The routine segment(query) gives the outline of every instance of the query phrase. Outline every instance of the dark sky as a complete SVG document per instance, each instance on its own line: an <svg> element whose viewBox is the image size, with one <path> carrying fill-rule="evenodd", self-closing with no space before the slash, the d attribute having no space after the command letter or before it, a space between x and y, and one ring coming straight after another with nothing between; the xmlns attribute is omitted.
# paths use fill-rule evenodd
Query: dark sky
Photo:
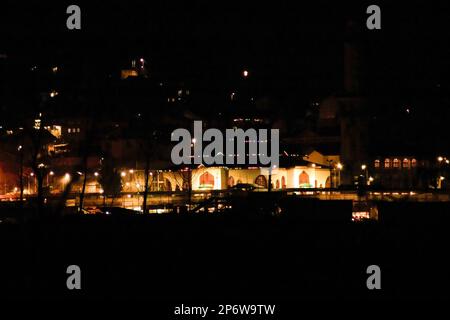
<svg viewBox="0 0 450 320"><path fill-rule="evenodd" d="M0 50L6 52L19 68L41 63L90 63L95 65L99 73L115 72L128 63L132 56L144 56L149 63L151 72L161 77L197 82L207 90L225 91L233 87L236 77L243 68L249 69L260 90L276 95L290 94L311 96L328 94L342 90L342 57L346 23L351 19L361 25L361 38L365 46L367 74L371 90L374 94L419 95L439 87L439 92L449 90L450 61L449 30L450 5L445 1L398 2L394 5L379 3L382 10L382 30L372 31L365 30L366 8L369 3L350 4L345 1L283 2L260 3L223 1L183 2L128 1L100 3L78 3L82 11L82 31L70 31L66 29L66 7L73 2L34 1L29 4L16 1L6 1L1 6Z"/></svg>

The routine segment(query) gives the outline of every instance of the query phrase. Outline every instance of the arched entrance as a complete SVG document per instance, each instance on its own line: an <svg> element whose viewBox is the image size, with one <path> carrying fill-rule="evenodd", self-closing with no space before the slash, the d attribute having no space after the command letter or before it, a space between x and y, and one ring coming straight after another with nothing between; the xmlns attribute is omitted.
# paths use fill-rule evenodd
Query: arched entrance
<svg viewBox="0 0 450 320"><path fill-rule="evenodd" d="M255 184L259 185L265 188L267 188L267 180L265 176L261 175L257 176L255 180Z"/></svg>
<svg viewBox="0 0 450 320"><path fill-rule="evenodd" d="M228 181L228 187L233 187L235 185L234 180L235 179L231 176L229 176Z"/></svg>
<svg viewBox="0 0 450 320"><path fill-rule="evenodd" d="M309 176L305 171L301 171L303 172L299 175L299 187L302 188L309 188L311 186Z"/></svg>
<svg viewBox="0 0 450 320"><path fill-rule="evenodd" d="M205 188L210 189L214 188L214 176L208 172L204 172L200 177L200 188Z"/></svg>

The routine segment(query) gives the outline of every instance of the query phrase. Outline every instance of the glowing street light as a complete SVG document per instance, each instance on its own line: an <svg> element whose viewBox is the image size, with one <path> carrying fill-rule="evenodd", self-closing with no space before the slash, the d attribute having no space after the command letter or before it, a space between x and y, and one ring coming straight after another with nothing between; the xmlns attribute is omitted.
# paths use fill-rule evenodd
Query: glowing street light
<svg viewBox="0 0 450 320"><path fill-rule="evenodd" d="M53 176L55 173L52 171L50 171L49 174L51 176Z"/></svg>
<svg viewBox="0 0 450 320"><path fill-rule="evenodd" d="M361 167L362 170L366 170L367 168L367 167L364 163Z"/></svg>
<svg viewBox="0 0 450 320"><path fill-rule="evenodd" d="M126 176L126 172L124 171L122 171L121 174L122 177L125 177Z"/></svg>
<svg viewBox="0 0 450 320"><path fill-rule="evenodd" d="M337 164L337 169L340 170L344 169L343 168L343 165L340 163Z"/></svg>
<svg viewBox="0 0 450 320"><path fill-rule="evenodd" d="M440 162L441 162L445 159L441 156L440 156L436 159Z"/></svg>
<svg viewBox="0 0 450 320"><path fill-rule="evenodd" d="M99 175L98 171L97 173L96 171L94 174L95 177L98 177Z"/></svg>
<svg viewBox="0 0 450 320"><path fill-rule="evenodd" d="M249 72L246 70L245 69L242 73L243 77L246 78L249 76Z"/></svg>

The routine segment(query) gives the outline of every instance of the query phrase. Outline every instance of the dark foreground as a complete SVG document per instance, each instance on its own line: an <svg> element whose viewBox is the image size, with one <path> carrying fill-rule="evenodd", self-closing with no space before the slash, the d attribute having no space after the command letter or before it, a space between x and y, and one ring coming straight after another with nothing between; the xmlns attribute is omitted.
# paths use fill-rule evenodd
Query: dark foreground
<svg viewBox="0 0 450 320"><path fill-rule="evenodd" d="M330 204L308 206L309 213L302 215L303 205L294 204L289 213L279 216L262 216L240 213L216 215L106 216L69 216L64 218L16 224L0 224L0 294L3 299L147 299L188 303L194 301L203 303L233 301L265 301L269 303L284 301L318 299L346 299L367 300L411 298L442 299L450 297L449 226L447 216L450 212L448 204L422 204L418 205L386 204L380 207L380 222L353 223L344 219L310 219L306 218L329 209ZM82 272L82 290L69 291L66 286L66 268L70 265L79 265ZM382 290L369 291L366 286L366 267L374 264L380 266Z"/></svg>

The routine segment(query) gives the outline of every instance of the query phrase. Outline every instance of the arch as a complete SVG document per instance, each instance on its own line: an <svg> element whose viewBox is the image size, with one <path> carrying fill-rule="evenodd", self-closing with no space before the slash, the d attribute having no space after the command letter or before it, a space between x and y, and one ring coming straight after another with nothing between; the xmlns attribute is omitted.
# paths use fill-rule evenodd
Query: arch
<svg viewBox="0 0 450 320"><path fill-rule="evenodd" d="M325 188L331 188L330 177L328 176L325 183Z"/></svg>
<svg viewBox="0 0 450 320"><path fill-rule="evenodd" d="M390 168L390 159L388 158L387 157L384 161L384 167L386 168Z"/></svg>
<svg viewBox="0 0 450 320"><path fill-rule="evenodd" d="M201 175L199 179L200 179L200 188L213 188L214 186L214 176L207 171Z"/></svg>
<svg viewBox="0 0 450 320"><path fill-rule="evenodd" d="M234 180L235 179L231 176L229 176L228 181L228 187L233 187L235 185Z"/></svg>
<svg viewBox="0 0 450 320"><path fill-rule="evenodd" d="M301 171L303 172L299 175L299 187L307 188L310 187L310 183L309 176L305 171Z"/></svg>
<svg viewBox="0 0 450 320"><path fill-rule="evenodd" d="M417 167L417 160L416 159L412 159L411 162L411 167L413 168Z"/></svg>
<svg viewBox="0 0 450 320"><path fill-rule="evenodd" d="M267 180L265 176L261 175L257 176L255 180L255 184L259 185L265 188L267 188Z"/></svg>
<svg viewBox="0 0 450 320"><path fill-rule="evenodd" d="M410 168L410 163L409 159L405 158L402 163L402 167L405 168Z"/></svg>
<svg viewBox="0 0 450 320"><path fill-rule="evenodd" d="M280 189L280 182L277 178L276 183L276 187L274 188L279 189Z"/></svg>
<svg viewBox="0 0 450 320"><path fill-rule="evenodd" d="M165 187L166 191L172 191L172 185L169 179L166 178L165 181Z"/></svg>
<svg viewBox="0 0 450 320"><path fill-rule="evenodd" d="M400 160L396 158L393 160L393 168L400 168Z"/></svg>
<svg viewBox="0 0 450 320"><path fill-rule="evenodd" d="M286 180L284 176L282 176L281 181L281 188L284 189L286 188Z"/></svg>
<svg viewBox="0 0 450 320"><path fill-rule="evenodd" d="M378 159L374 161L374 167L376 168L380 168L380 159L379 161Z"/></svg>

